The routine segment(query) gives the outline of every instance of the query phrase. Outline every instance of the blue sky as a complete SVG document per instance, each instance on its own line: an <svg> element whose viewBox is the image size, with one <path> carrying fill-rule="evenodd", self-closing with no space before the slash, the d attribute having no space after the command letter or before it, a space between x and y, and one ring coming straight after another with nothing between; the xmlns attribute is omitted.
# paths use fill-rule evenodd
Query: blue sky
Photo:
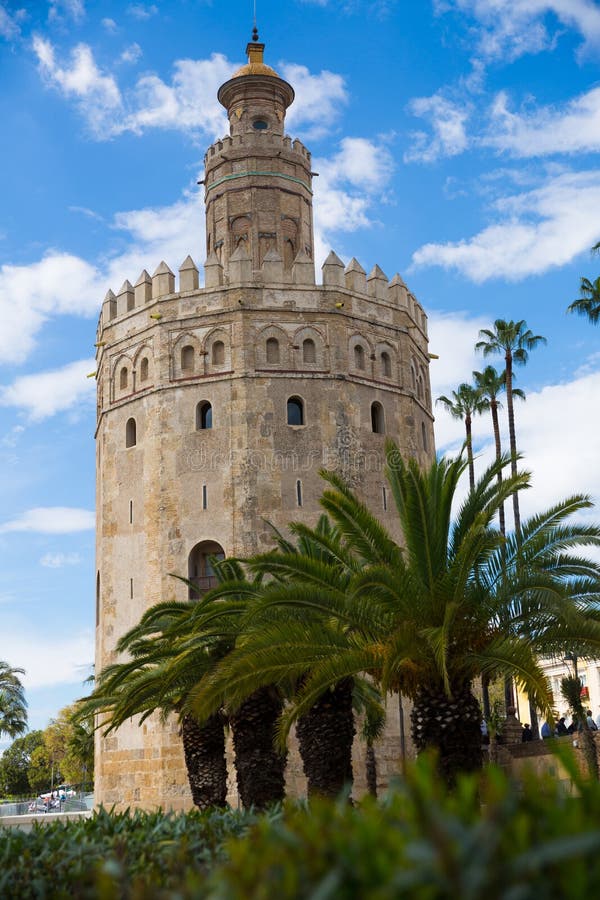
<svg viewBox="0 0 600 900"><path fill-rule="evenodd" d="M598 403L600 388L599 330L564 310L578 296L579 276L597 277L600 265L588 250L600 237L600 5L592 0L473 0L269 2L258 0L258 21L267 59L295 87L297 100L288 115L287 132L302 139L314 153L317 262L332 248L346 261L355 255L367 271L377 262L390 278L399 271L430 313L433 397L451 390L483 364L472 351L479 330L498 318L525 318L533 331L549 338L517 378L528 399L518 410L518 439L535 479L524 503L528 513L576 490L600 497ZM56 0L22 4L0 0L0 182L0 658L25 668L32 727L38 727L79 694L93 658L94 583L94 414L93 345L98 307L105 293L165 259L175 271L189 252L200 266L204 256L203 198L198 187L205 147L226 132L225 114L216 101L216 88L242 63L252 24L252 1L156 0L156 4ZM463 435L459 426L437 410L437 449L456 449ZM491 451L488 421L474 423L480 466Z"/></svg>

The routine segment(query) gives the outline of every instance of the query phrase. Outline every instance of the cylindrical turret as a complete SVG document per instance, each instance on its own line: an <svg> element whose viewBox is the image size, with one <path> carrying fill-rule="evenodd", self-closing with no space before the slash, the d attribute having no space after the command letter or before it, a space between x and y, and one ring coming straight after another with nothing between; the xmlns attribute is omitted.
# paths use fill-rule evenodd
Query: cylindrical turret
<svg viewBox="0 0 600 900"><path fill-rule="evenodd" d="M313 258L312 198L310 154L298 140L293 142L284 135L285 112L294 99L294 90L274 70L263 62L264 44L259 43L256 31L252 42L247 45L248 63L218 90L218 99L227 110L231 134L208 149L205 159L205 186L207 258L219 260L227 281L229 274L229 262L232 256L250 259L250 272L259 272L268 253L270 261L279 256L282 264L282 280L290 280L293 263L299 252Z"/></svg>

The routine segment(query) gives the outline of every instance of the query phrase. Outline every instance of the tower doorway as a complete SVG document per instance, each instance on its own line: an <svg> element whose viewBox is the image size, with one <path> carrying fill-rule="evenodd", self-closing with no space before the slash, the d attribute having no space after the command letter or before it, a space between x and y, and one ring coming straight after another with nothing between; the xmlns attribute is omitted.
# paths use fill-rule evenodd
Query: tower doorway
<svg viewBox="0 0 600 900"><path fill-rule="evenodd" d="M188 557L188 578L192 585L189 589L189 600L197 600L218 583L212 563L213 559L220 560L225 559L225 553L221 545L214 541L202 541L195 545Z"/></svg>

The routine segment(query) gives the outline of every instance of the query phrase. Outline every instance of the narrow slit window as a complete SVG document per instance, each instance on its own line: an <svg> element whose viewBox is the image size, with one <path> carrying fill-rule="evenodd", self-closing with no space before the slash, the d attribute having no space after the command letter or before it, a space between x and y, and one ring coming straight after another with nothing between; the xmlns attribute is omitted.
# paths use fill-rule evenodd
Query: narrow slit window
<svg viewBox="0 0 600 900"><path fill-rule="evenodd" d="M207 430L212 429L213 420L212 413L212 405L207 401L201 401L196 408L196 430Z"/></svg>
<svg viewBox="0 0 600 900"><path fill-rule="evenodd" d="M133 524L133 501L134 500L130 499L129 504L129 524Z"/></svg>
<svg viewBox="0 0 600 900"><path fill-rule="evenodd" d="M380 402L374 402L371 406L371 424L373 433L383 434L385 431L384 410Z"/></svg>
<svg viewBox="0 0 600 900"><path fill-rule="evenodd" d="M149 364L148 359L144 357L141 361L140 366L140 381L145 381L148 379L149 371Z"/></svg>
<svg viewBox="0 0 600 900"><path fill-rule="evenodd" d="M304 404L300 397L290 397L287 402L287 425L300 426L304 425Z"/></svg>
<svg viewBox="0 0 600 900"><path fill-rule="evenodd" d="M125 444L126 448L136 446L137 440L137 435L136 422L134 418L129 418L126 424L125 440Z"/></svg>
<svg viewBox="0 0 600 900"><path fill-rule="evenodd" d="M119 382L120 390L124 390L127 389L128 383L128 371L126 367L122 367L120 371L120 377Z"/></svg>
<svg viewBox="0 0 600 900"><path fill-rule="evenodd" d="M133 578L130 578L130 599L133 599L134 597L134 582Z"/></svg>
<svg viewBox="0 0 600 900"><path fill-rule="evenodd" d="M383 377L389 378L391 375L391 359L389 354L385 351L381 353L381 373Z"/></svg>
<svg viewBox="0 0 600 900"><path fill-rule="evenodd" d="M361 344L357 344L354 348L354 364L356 369L363 370L365 369L365 351Z"/></svg>
<svg viewBox="0 0 600 900"><path fill-rule="evenodd" d="M302 484L301 480L296 480L296 498L298 507L302 507L303 503L302 488Z"/></svg>
<svg viewBox="0 0 600 900"><path fill-rule="evenodd" d="M427 432L426 426L424 422L421 423L422 441L422 445L424 450L427 451L428 449Z"/></svg>
<svg viewBox="0 0 600 900"><path fill-rule="evenodd" d="M205 510L207 509L207 485L203 483L202 488L202 509Z"/></svg>
<svg viewBox="0 0 600 900"><path fill-rule="evenodd" d="M383 510L387 512L387 490L385 486L383 486L382 489L382 496Z"/></svg>

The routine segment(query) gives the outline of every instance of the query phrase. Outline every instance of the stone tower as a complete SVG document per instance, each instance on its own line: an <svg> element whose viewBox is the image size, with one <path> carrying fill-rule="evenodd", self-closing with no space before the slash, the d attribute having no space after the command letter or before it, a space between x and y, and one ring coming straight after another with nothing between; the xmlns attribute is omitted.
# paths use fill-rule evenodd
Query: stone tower
<svg viewBox="0 0 600 900"><path fill-rule="evenodd" d="M109 290L102 307L97 334L97 508L96 671L115 659L115 642L152 604L168 598L187 599L186 587L170 573L190 576L199 594L213 584L210 556L250 555L273 545L267 519L284 532L290 519L316 522L322 488L319 467L333 468L348 478L392 532L397 530L383 473L385 435L391 436L405 453L426 463L434 454L425 313L398 274L390 281L377 265L368 275L355 258L345 265L333 251L322 266L322 284L314 283L311 155L302 144L284 135L285 112L294 99L293 89L263 62L263 48L255 31L246 63L217 93L228 114L231 133L211 146L205 155L206 251L203 288L195 262L188 256L179 269L178 291L172 270L162 261L151 276L144 269L134 285L126 280L116 296ZM191 805L176 723L165 727L153 716L140 727L133 721L108 738L97 737L96 798L105 805L184 808Z"/></svg>

